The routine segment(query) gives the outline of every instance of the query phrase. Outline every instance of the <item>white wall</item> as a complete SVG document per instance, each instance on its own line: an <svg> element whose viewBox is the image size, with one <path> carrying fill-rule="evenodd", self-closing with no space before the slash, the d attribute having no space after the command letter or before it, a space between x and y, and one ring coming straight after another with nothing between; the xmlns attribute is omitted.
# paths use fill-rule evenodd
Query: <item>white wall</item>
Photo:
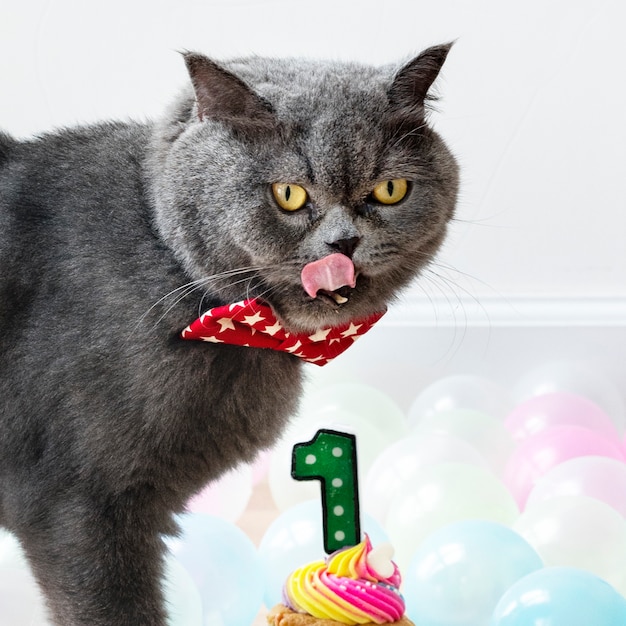
<svg viewBox="0 0 626 626"><path fill-rule="evenodd" d="M468 281L449 271L450 278L477 294L522 294L612 295L626 298L626 202L622 187L626 172L626 84L624 80L626 6L618 0L497 1L333 0L215 0L71 2L67 0L33 1L1 0L0 15L0 126L20 136L58 125L108 118L156 116L186 76L176 49L198 49L217 58L250 53L358 59L378 63L404 58L437 41L458 39L439 85L443 99L435 123L453 146L463 166L463 188L455 232L443 261L476 278Z"/></svg>
<svg viewBox="0 0 626 626"><path fill-rule="evenodd" d="M68 0L0 1L0 126L20 137L56 126L103 119L156 117L187 76L177 50L196 49L219 58L249 53L354 59L376 63L404 59L431 44L457 38L438 87L443 98L433 119L463 164L463 182L457 222L437 270L441 278L428 274L408 296L399 323L425 313L457 327L506 323L516 316L562 318L565 324L592 323L626 326L626 201L623 187L626 176L626 36L626 5L618 0L529 0L513 2L498 0L220 0L72 2ZM425 291L435 304L431 312L421 306ZM478 296L481 306L473 306L472 296Z"/></svg>

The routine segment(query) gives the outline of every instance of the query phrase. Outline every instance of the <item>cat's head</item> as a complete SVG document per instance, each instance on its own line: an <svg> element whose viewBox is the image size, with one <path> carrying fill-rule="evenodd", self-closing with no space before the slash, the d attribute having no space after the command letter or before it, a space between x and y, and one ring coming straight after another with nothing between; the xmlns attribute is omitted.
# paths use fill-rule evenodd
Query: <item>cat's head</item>
<svg viewBox="0 0 626 626"><path fill-rule="evenodd" d="M194 91L181 99L166 122L159 128L155 145L156 182L154 191L159 231L195 280L233 270L232 276L207 280L206 290L222 302L258 295L270 304L288 328L304 330L345 323L380 311L432 258L442 242L457 199L458 168L448 148L427 123L427 95L446 58L450 45L430 48L401 68L256 58L218 64L197 53L184 55Z"/></svg>

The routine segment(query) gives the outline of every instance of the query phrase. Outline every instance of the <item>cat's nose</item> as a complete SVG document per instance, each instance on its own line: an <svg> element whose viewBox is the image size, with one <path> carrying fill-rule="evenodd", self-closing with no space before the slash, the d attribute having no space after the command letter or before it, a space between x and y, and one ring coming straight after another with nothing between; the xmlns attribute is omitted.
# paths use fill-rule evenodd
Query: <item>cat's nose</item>
<svg viewBox="0 0 626 626"><path fill-rule="evenodd" d="M352 258L354 251L359 243L362 237L356 236L351 237L343 238L330 242L327 244L335 251L345 255L350 258Z"/></svg>

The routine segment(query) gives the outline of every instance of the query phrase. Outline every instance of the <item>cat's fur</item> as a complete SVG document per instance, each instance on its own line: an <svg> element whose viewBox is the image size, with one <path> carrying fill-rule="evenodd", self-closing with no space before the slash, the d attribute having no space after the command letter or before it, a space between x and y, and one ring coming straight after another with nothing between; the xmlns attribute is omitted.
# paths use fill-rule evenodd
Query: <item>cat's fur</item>
<svg viewBox="0 0 626 626"><path fill-rule="evenodd" d="M194 89L184 94L160 124L112 123L61 131L22 143L0 133L0 523L20 538L57 624L64 626L164 626L166 618L159 585L164 534L174 532L172 517L208 481L273 443L297 405L302 364L292 355L265 350L180 340L179 332L198 315L199 308L262 295L288 328L312 330L368 315L383 308L431 258L443 240L457 195L457 166L441 139L426 123L425 98L446 57L449 46L432 47L402 68L252 58L218 65L195 53L185 56ZM299 276L304 265L338 250L351 255L359 275L348 303L337 308L305 294ZM290 214L277 207L268 188L275 182L299 183L309 190L310 202L301 210ZM395 207L372 203L370 193L377 181L403 177L412 181L409 195ZM182 287L198 280L196 291Z"/></svg>

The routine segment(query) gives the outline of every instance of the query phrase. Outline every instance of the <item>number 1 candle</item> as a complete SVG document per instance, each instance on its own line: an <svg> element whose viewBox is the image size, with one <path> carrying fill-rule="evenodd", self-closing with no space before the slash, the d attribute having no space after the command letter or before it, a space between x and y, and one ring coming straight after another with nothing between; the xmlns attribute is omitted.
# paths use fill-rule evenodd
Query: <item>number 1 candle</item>
<svg viewBox="0 0 626 626"><path fill-rule="evenodd" d="M360 541L360 527L357 470L356 439L354 435L331 430L320 429L311 441L297 444L293 447L291 475L295 480L317 480L321 481L324 540L324 548L328 555L343 547L357 545Z"/></svg>

